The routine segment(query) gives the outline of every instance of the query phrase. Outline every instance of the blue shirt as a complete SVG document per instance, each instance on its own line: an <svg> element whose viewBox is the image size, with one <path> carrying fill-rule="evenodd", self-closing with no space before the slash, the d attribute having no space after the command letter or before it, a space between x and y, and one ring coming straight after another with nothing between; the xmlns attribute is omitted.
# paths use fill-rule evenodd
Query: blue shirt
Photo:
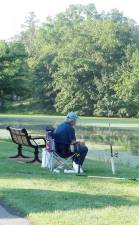
<svg viewBox="0 0 139 225"><path fill-rule="evenodd" d="M75 131L73 127L70 123L66 122L65 122L61 124L56 128L56 129L54 133L54 138L56 143L67 145L70 145L72 141L76 140Z"/></svg>

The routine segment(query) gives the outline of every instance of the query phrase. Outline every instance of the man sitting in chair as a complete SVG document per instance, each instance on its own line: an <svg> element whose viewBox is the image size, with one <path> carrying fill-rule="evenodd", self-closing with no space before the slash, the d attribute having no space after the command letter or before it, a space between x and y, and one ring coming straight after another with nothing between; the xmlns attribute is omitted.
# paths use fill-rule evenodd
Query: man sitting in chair
<svg viewBox="0 0 139 225"><path fill-rule="evenodd" d="M74 112L69 112L67 115L66 121L59 125L54 132L55 145L57 154L61 157L63 158L67 158L72 156L73 154L73 168L76 173L78 172L79 166L80 164L80 173L84 173L83 172L82 166L88 151L88 148L86 147L84 142L82 142L76 141L76 139L75 130L73 126L76 124L77 118L77 114ZM72 149L73 146L73 151ZM78 154L75 154L76 153Z"/></svg>

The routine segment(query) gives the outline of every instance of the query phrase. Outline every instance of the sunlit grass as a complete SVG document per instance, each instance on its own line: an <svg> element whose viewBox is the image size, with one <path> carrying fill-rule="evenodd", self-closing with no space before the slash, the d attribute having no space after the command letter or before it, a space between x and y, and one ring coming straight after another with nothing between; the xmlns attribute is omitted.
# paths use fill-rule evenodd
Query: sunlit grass
<svg viewBox="0 0 139 225"><path fill-rule="evenodd" d="M74 175L59 173L61 174L55 174L41 168L40 164L32 164L19 163L14 160L9 159L8 156L14 155L16 152L16 145L1 139L0 146L0 198L8 204L16 208L24 215L35 225L73 225L77 224L84 225L138 225L139 217L138 210L139 212L139 183L134 181L126 180L98 179L83 177L79 177ZM111 167L109 163L100 162L91 160L87 160L85 163L85 167L88 175L101 176L112 176L111 171ZM130 168L128 167L118 166L116 176L123 177L139 177L139 170Z"/></svg>
<svg viewBox="0 0 139 225"><path fill-rule="evenodd" d="M40 117L44 118L42 117L46 118L44 117L55 118L65 118L66 115L60 115L44 114L45 113L41 114L40 113L38 114L35 113L34 115L26 114L28 113L23 114L15 113L0 113L0 117L24 117L22 118L27 117L31 118L34 117ZM124 121L122 120L128 121L135 122L135 121L139 123L139 119L137 118L115 118L111 117L113 118L103 117L93 117L89 116L91 117L85 116L79 116L79 120L103 120L107 119L105 120L109 119L115 121L115 120Z"/></svg>
<svg viewBox="0 0 139 225"><path fill-rule="evenodd" d="M109 123L112 128L127 128L125 129L132 128L139 128L139 119L133 118L116 118L98 117L84 117L80 116L77 122L77 126L85 126L104 127L109 127ZM32 124L32 122L31 122L33 119L33 124L41 124L45 121L52 119L53 119L53 122L65 121L65 116L61 116L40 114L29 115L25 114L0 114L0 118L2 119L2 118L6 119L7 118L14 118L14 122L15 121L22 118L24 120L24 118L27 119L30 124ZM42 120L38 122L34 120L37 119L39 119ZM21 121L24 122L25 124L27 123L26 121ZM32 120L30 122L29 119L31 119Z"/></svg>

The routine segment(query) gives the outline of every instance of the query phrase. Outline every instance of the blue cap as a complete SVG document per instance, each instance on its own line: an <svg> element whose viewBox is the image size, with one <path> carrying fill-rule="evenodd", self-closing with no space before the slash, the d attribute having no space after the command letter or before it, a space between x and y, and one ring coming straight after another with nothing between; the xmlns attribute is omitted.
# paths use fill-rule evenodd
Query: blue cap
<svg viewBox="0 0 139 225"><path fill-rule="evenodd" d="M67 115L67 119L72 120L77 120L78 117L76 113L74 112L69 112Z"/></svg>

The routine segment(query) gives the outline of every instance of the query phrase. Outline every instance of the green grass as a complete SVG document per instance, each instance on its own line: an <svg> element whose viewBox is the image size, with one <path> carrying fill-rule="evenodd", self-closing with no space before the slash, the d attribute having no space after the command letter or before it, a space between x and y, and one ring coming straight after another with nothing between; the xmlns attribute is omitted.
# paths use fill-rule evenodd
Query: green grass
<svg viewBox="0 0 139 225"><path fill-rule="evenodd" d="M24 117L22 118L27 117L31 118L34 117L41 117L48 118L46 117L55 118L65 118L65 115L56 115L40 113L36 114L35 112L33 115L26 113L23 114L22 112L20 113L16 113L17 112L13 113L0 113L0 117ZM139 123L139 119L137 118L109 118L114 121L118 119L118 120L122 121L122 120L137 122ZM94 119L97 120L95 119L100 120L107 119L107 117L93 117L89 116L91 117L85 116L79 116L80 119L83 120L81 119L85 120L83 119L87 120L85 119L90 120Z"/></svg>
<svg viewBox="0 0 139 225"><path fill-rule="evenodd" d="M77 122L77 126L89 126L100 127L104 127L108 128L109 127L109 123L110 121L110 126L114 128L137 129L139 128L139 119L135 118L112 118L108 119L107 117L86 117L80 116ZM49 121L49 122L53 120L54 123L58 123L63 121L65 120L65 116L38 114L31 115L23 114L0 114L0 118L1 122L3 119L13 119L13 121L14 123L19 122L20 119L24 120L22 122L26 123L30 121L29 120L33 121L33 124L41 124ZM36 123L35 120L38 120Z"/></svg>
<svg viewBox="0 0 139 225"><path fill-rule="evenodd" d="M137 182L126 180L118 180L110 179L108 180L74 176L74 174L53 174L46 170L41 168L40 164L29 164L19 163L7 157L16 154L16 146L10 142L1 139L0 144L0 199L10 206L14 207L31 221L35 225L73 225L77 224L82 225L139 225L139 182ZM100 176L111 176L111 169L110 165L103 162L99 162L91 160L86 160L85 166L88 175ZM117 172L117 176L122 177L139 177L139 170L121 166L119 166Z"/></svg>

